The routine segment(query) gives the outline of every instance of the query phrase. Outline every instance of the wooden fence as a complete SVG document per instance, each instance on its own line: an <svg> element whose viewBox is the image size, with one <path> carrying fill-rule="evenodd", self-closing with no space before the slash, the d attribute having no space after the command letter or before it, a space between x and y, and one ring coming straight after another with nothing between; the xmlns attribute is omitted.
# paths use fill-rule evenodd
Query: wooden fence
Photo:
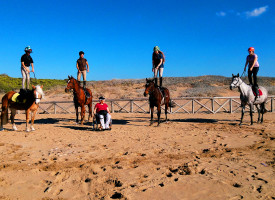
<svg viewBox="0 0 275 200"><path fill-rule="evenodd" d="M233 113L238 112L241 110L239 97L183 97L181 98L175 98L171 101L174 102L175 107L168 110L169 114L180 113L187 113L191 114L200 113L209 113L213 114L222 112L229 113ZM148 98L139 98L135 99L107 99L106 102L109 106L112 113L146 113L150 112ZM75 113L73 101L48 101L44 102L42 101L39 105L39 114L70 114ZM269 96L266 105L266 109L270 112L274 112L274 102L275 96ZM98 101L93 102L93 107L97 102ZM164 110L164 107L161 108Z"/></svg>

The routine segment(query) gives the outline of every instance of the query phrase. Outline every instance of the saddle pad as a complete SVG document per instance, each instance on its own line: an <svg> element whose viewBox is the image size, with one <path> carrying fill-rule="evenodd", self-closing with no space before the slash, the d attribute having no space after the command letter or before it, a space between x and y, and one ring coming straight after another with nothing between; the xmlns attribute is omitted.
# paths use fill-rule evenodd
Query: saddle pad
<svg viewBox="0 0 275 200"><path fill-rule="evenodd" d="M11 99L13 102L17 102L17 98L20 94L19 93L15 93L12 97Z"/></svg>
<svg viewBox="0 0 275 200"><path fill-rule="evenodd" d="M262 95L262 91L259 89L258 88L259 94L260 97ZM256 93L253 91L254 96L256 96Z"/></svg>
<svg viewBox="0 0 275 200"><path fill-rule="evenodd" d="M14 103L15 102L19 103L18 99L17 99L20 94L19 93L15 93L12 97L11 99ZM23 102L20 103L26 103L26 99L24 99Z"/></svg>

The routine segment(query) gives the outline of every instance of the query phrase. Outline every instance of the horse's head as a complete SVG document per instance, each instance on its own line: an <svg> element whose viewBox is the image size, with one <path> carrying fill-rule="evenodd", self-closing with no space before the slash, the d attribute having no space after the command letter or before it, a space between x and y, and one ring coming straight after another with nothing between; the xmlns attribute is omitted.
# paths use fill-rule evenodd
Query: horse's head
<svg viewBox="0 0 275 200"><path fill-rule="evenodd" d="M155 88L155 84L154 81L146 78L146 82L144 94L145 98L149 93L150 95L150 91L151 93L154 88Z"/></svg>
<svg viewBox="0 0 275 200"><path fill-rule="evenodd" d="M71 76L68 76L67 88L66 86L65 91L67 94L70 90L75 89L76 85L78 85L78 83L76 79Z"/></svg>
<svg viewBox="0 0 275 200"><path fill-rule="evenodd" d="M42 86L38 85L36 86L32 86L35 100L35 102L37 105L44 96L44 93L42 89L43 88L43 84Z"/></svg>
<svg viewBox="0 0 275 200"><path fill-rule="evenodd" d="M231 91L233 88L239 87L242 82L241 77L240 79L239 73L236 75L232 74L232 80L230 86Z"/></svg>

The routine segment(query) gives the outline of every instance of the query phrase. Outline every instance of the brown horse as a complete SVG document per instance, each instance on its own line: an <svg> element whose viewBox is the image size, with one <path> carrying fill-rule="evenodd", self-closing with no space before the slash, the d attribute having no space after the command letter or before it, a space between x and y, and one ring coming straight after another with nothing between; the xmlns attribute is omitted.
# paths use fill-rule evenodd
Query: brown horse
<svg viewBox="0 0 275 200"><path fill-rule="evenodd" d="M8 92L4 95L2 99L2 104L1 121L1 125L0 130L4 130L2 126L8 123L8 109L10 108L11 112L11 116L10 117L12 125L13 130L17 130L14 121L16 110L25 110L26 114L26 131L35 130L33 126L36 113L39 106L38 104L43 97L44 96L43 89L42 91L43 86L36 85L38 86L32 86L33 89L26 93L25 102L23 100L23 103L15 102L12 99L13 95L17 93L13 91ZM29 122L29 113L32 112L31 123L30 130L28 126Z"/></svg>
<svg viewBox="0 0 275 200"><path fill-rule="evenodd" d="M144 96L147 96L149 93L149 101L151 112L151 118L150 125L154 124L153 123L153 117L154 107L157 107L158 122L158 126L160 123L161 105L165 105L165 109L166 121L167 123L167 113L168 107L175 107L172 104L170 97L169 91L167 88L163 87L161 88L155 85L154 81L146 78L146 82Z"/></svg>
<svg viewBox="0 0 275 200"><path fill-rule="evenodd" d="M90 89L86 88L86 89L90 95L90 97L88 98L86 98L84 89L80 85L80 84L76 79L71 76L68 76L69 80L68 81L67 87L65 88L65 92L70 92L68 91L73 90L74 98L74 100L73 98L76 114L76 123L78 123L78 107L81 107L81 124L82 126L84 121L85 115L85 105L88 105L89 111L88 122L89 120L89 118L92 117L92 93Z"/></svg>

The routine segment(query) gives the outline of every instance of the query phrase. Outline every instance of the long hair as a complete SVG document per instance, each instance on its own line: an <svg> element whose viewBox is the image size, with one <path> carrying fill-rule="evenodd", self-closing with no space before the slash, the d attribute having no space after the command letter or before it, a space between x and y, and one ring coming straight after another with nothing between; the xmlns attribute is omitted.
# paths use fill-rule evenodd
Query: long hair
<svg viewBox="0 0 275 200"><path fill-rule="evenodd" d="M163 52L159 50L160 54L161 53L163 57L163 65L165 62L165 56Z"/></svg>

